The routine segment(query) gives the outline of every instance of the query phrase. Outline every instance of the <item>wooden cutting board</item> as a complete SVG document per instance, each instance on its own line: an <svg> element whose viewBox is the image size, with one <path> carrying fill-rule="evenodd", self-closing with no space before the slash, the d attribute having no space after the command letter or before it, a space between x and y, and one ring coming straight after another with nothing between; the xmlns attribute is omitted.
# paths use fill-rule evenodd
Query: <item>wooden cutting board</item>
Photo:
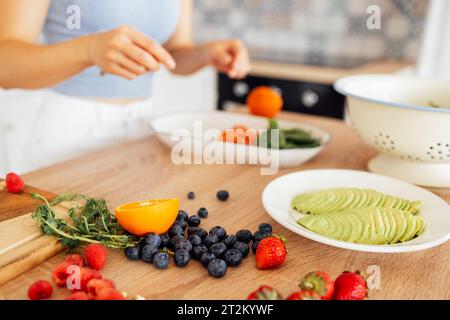
<svg viewBox="0 0 450 320"><path fill-rule="evenodd" d="M54 199L55 194L27 186L21 194L13 194L9 193L4 190L5 182L0 180L0 239L2 239L0 246L0 285L5 283L62 251L63 249L59 242L55 238L42 235L40 230L31 216L31 213L39 203L39 201L31 197L30 193L38 193L49 199ZM55 211L59 216L63 216L67 213L67 208L63 206L55 207Z"/></svg>

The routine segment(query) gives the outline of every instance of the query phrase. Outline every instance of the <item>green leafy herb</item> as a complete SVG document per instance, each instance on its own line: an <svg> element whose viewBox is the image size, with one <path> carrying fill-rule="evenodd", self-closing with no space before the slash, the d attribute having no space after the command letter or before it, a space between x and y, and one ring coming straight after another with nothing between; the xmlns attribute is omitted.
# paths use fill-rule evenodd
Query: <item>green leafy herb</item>
<svg viewBox="0 0 450 320"><path fill-rule="evenodd" d="M287 149L308 148L312 148L317 147L321 145L321 141L313 137L310 133L298 128L290 129L280 129L277 121L273 119L268 119L269 125L267 132L266 130L258 136L258 145L262 147L273 148L279 148L280 150ZM271 130L275 130L279 128L279 139L278 146L272 145L272 134Z"/></svg>
<svg viewBox="0 0 450 320"><path fill-rule="evenodd" d="M32 216L36 221L44 234L51 235L57 237L63 245L72 248L82 244L91 243L100 243L111 248L123 248L135 246L139 239L131 235L127 234L119 224L115 216L109 210L105 200L101 199L87 198L85 196L76 194L62 194L57 196L54 200L50 202L44 197L35 193L31 195L37 199L41 200L45 203L37 207ZM75 201L83 201L84 205L71 207L68 212L70 222L56 217L53 207L63 202L72 202Z"/></svg>

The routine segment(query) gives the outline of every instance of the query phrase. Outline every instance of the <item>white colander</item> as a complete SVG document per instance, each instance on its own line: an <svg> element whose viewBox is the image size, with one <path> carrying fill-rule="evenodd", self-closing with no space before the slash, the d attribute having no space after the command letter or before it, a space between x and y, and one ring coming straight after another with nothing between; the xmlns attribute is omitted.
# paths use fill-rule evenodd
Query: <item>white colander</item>
<svg viewBox="0 0 450 320"><path fill-rule="evenodd" d="M348 97L349 114L353 126L365 142L378 150L380 154L369 162L368 167L370 171L391 176L423 186L450 188L450 81L436 80L413 77L405 77L385 75L364 75L344 78L335 83L335 89L340 93Z"/></svg>

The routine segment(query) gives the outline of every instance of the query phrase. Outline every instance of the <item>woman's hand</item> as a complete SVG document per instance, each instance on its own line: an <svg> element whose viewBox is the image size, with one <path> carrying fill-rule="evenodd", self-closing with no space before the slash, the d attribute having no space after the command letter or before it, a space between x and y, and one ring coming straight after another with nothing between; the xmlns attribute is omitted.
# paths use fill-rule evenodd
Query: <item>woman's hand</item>
<svg viewBox="0 0 450 320"><path fill-rule="evenodd" d="M131 80L148 72L153 72L159 70L161 64L165 65L168 69L174 69L176 65L175 61L171 55L163 47L140 32L128 26L121 26L111 31L99 33L91 36L88 51L88 56L92 63L96 65L104 72L112 74Z"/></svg>
<svg viewBox="0 0 450 320"><path fill-rule="evenodd" d="M212 42L206 44L206 46L208 63L218 70L227 74L230 78L239 79L244 78L250 70L250 61L248 51L245 45L239 40L231 39L233 40L227 40Z"/></svg>

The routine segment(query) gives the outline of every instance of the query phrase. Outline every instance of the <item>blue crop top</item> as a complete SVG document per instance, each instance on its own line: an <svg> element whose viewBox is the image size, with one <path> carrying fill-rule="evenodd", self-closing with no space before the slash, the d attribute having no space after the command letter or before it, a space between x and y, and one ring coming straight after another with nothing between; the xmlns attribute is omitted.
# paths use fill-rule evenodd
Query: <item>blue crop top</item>
<svg viewBox="0 0 450 320"><path fill-rule="evenodd" d="M122 25L129 25L139 30L155 41L162 44L166 42L175 31L180 14L180 0L65 0L52 0L44 29L43 35L46 43L52 44L89 34L113 29ZM116 98L148 98L151 94L152 73L148 73L131 81L112 75L101 75L98 67L94 66L60 84L53 88L54 91L72 96Z"/></svg>

